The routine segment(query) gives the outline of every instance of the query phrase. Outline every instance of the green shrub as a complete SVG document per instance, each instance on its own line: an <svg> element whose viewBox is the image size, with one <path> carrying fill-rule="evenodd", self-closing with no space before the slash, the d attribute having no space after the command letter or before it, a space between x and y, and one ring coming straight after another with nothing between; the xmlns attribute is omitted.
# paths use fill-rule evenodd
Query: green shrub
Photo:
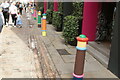
<svg viewBox="0 0 120 80"><path fill-rule="evenodd" d="M58 11L62 13L63 13L63 2L58 2Z"/></svg>
<svg viewBox="0 0 120 80"><path fill-rule="evenodd" d="M83 15L83 7L84 3L82 2L73 2L73 10L74 10L72 15L78 17L80 19L82 19Z"/></svg>
<svg viewBox="0 0 120 80"><path fill-rule="evenodd" d="M47 20L51 25L52 21L52 17L53 11L49 9L48 8L46 13L47 15Z"/></svg>
<svg viewBox="0 0 120 80"><path fill-rule="evenodd" d="M67 41L67 43L71 41L75 41L77 36L79 35L78 32L79 27L78 29L79 25L78 24L78 18L74 16L66 16L64 19L64 26L63 33L62 34L65 40L66 43Z"/></svg>
<svg viewBox="0 0 120 80"><path fill-rule="evenodd" d="M48 2L48 9L53 10L54 6L54 2Z"/></svg>
<svg viewBox="0 0 120 80"><path fill-rule="evenodd" d="M62 13L58 11L58 12L53 11L53 14L52 23L56 29L57 31L61 31L62 29Z"/></svg>
<svg viewBox="0 0 120 80"><path fill-rule="evenodd" d="M77 17L78 18L79 30L78 31L80 35L82 32L82 26L83 14L83 7L84 3L82 2L73 2L73 11L72 15Z"/></svg>

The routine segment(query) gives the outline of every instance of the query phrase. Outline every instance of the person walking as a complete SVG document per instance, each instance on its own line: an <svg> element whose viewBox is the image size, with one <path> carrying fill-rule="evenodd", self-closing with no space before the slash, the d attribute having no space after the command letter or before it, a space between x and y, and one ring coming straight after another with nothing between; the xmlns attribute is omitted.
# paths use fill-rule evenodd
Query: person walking
<svg viewBox="0 0 120 80"><path fill-rule="evenodd" d="M20 13L18 11L17 18L17 22L16 23L17 27L22 28L22 22Z"/></svg>
<svg viewBox="0 0 120 80"><path fill-rule="evenodd" d="M0 33L1 33L3 26L4 22L4 18L2 10L2 7L0 7Z"/></svg>
<svg viewBox="0 0 120 80"><path fill-rule="evenodd" d="M19 5L19 9L21 16L22 14L23 6L21 2Z"/></svg>
<svg viewBox="0 0 120 80"><path fill-rule="evenodd" d="M1 7L4 9L2 11L3 13L5 25L6 25L7 22L8 24L9 18L9 6L10 6L8 2L6 0L5 2L1 4Z"/></svg>
<svg viewBox="0 0 120 80"><path fill-rule="evenodd" d="M10 12L12 19L13 24L14 22L14 26L16 26L17 14L17 7L15 6L15 2L13 2L9 8L9 14Z"/></svg>

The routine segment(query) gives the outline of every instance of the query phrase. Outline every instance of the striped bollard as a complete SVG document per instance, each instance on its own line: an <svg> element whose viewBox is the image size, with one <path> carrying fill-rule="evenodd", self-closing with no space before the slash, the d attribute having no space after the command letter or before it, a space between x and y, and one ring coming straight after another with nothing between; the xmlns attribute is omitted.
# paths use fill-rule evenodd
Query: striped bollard
<svg viewBox="0 0 120 80"><path fill-rule="evenodd" d="M34 15L34 8L31 8L31 13L33 17Z"/></svg>
<svg viewBox="0 0 120 80"><path fill-rule="evenodd" d="M38 11L38 27L41 27L41 11Z"/></svg>
<svg viewBox="0 0 120 80"><path fill-rule="evenodd" d="M36 20L37 14L37 12L34 8L34 20Z"/></svg>
<svg viewBox="0 0 120 80"><path fill-rule="evenodd" d="M76 48L77 50L75 62L74 71L73 76L73 80L83 80L84 74L83 75L84 68L85 54L86 50L86 46L88 39L85 35L79 35L81 36L77 37L77 42L78 40Z"/></svg>
<svg viewBox="0 0 120 80"><path fill-rule="evenodd" d="M41 16L43 16L42 19L42 36L46 36L47 32L46 34L46 14L45 13Z"/></svg>

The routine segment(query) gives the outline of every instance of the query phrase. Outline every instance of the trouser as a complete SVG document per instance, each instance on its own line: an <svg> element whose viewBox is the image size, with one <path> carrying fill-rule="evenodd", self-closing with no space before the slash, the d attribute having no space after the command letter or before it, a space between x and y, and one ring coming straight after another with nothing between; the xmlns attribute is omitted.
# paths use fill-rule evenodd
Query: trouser
<svg viewBox="0 0 120 80"><path fill-rule="evenodd" d="M12 20L12 21L14 24L15 26L16 24L16 20L17 20L16 16L18 15L15 14L11 14Z"/></svg>
<svg viewBox="0 0 120 80"><path fill-rule="evenodd" d="M23 8L19 8L20 13L22 16L22 12Z"/></svg>
<svg viewBox="0 0 120 80"><path fill-rule="evenodd" d="M3 11L4 20L6 26L6 23L8 23L9 19L9 14L6 10L4 13Z"/></svg>
<svg viewBox="0 0 120 80"><path fill-rule="evenodd" d="M26 7L24 8L25 10L26 13Z"/></svg>
<svg viewBox="0 0 120 80"><path fill-rule="evenodd" d="M2 31L3 25L1 25L0 28L0 34Z"/></svg>

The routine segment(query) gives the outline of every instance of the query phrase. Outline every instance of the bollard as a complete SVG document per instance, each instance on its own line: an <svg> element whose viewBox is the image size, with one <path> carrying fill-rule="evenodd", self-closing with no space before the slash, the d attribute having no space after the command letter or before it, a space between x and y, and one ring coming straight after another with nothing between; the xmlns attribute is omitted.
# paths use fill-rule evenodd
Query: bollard
<svg viewBox="0 0 120 80"><path fill-rule="evenodd" d="M38 14L38 27L41 27L41 11L39 11Z"/></svg>
<svg viewBox="0 0 120 80"><path fill-rule="evenodd" d="M37 12L34 8L34 20L36 20L37 14L36 15Z"/></svg>
<svg viewBox="0 0 120 80"><path fill-rule="evenodd" d="M42 36L46 36L47 32L46 34L46 14L44 12L42 19Z"/></svg>
<svg viewBox="0 0 120 80"><path fill-rule="evenodd" d="M75 62L74 71L73 76L73 80L83 80L84 73L83 75L84 68L85 54L86 50L86 46L88 39L85 35L80 35L80 36L76 38L78 42L77 43L76 49L77 49L76 57Z"/></svg>
<svg viewBox="0 0 120 80"><path fill-rule="evenodd" d="M31 13L33 17L34 15L34 8L31 8Z"/></svg>

